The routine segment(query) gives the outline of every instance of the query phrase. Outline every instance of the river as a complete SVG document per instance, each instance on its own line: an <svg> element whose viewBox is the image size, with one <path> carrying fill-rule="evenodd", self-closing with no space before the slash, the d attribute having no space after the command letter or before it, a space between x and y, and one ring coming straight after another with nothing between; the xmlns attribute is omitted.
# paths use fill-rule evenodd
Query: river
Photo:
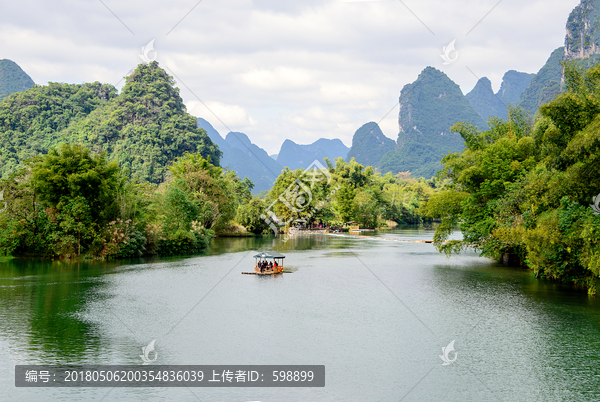
<svg viewBox="0 0 600 402"><path fill-rule="evenodd" d="M411 241L432 238L434 231L422 228L403 228L370 234L368 238L325 235L298 236L287 241L280 237L215 239L205 255L183 258L103 263L76 263L11 260L0 262L0 401L466 401L600 401L600 301L579 290L533 278L530 271L502 266L471 251L448 259L430 244ZM325 388L15 388L15 364L141 364L142 348L155 339L156 364L223 365L325 365ZM273 277L240 274L253 269L255 252L270 249L286 255L284 267L294 272ZM454 350L444 362L442 349L453 341Z"/></svg>

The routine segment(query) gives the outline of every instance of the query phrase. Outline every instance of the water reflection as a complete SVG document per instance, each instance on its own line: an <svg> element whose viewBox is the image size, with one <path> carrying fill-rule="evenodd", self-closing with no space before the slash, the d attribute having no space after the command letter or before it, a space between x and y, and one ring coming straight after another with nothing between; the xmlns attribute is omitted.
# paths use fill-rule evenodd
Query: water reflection
<svg viewBox="0 0 600 402"><path fill-rule="evenodd" d="M79 361L93 349L98 347L97 331L93 324L86 323L76 318L76 314L92 297L97 297L98 289L103 285L101 277L107 270L114 269L120 263L68 263L57 261L50 262L46 261L14 259L0 263L0 337L14 340L21 344L25 342L29 344L29 348L37 350L39 354L36 360L48 362L68 362Z"/></svg>
<svg viewBox="0 0 600 402"><path fill-rule="evenodd" d="M328 248L342 248L346 247L346 243L332 242L332 236L324 234L322 235L297 235L289 238L283 235L267 235L252 237L245 237L241 238L235 237L227 237L215 238L203 255L217 255L221 254L248 251L260 251L267 250L276 251L285 254L285 251L298 251Z"/></svg>

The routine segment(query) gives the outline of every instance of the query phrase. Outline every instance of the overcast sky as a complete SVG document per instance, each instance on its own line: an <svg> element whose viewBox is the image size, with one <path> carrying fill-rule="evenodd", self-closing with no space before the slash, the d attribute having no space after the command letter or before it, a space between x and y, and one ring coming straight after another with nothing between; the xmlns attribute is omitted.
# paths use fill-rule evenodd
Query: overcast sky
<svg viewBox="0 0 600 402"><path fill-rule="evenodd" d="M397 136L398 98L403 86L414 81L425 67L432 66L444 72L467 94L481 76L488 76L497 92L504 73L510 69L532 73L539 70L554 49L563 45L567 17L580 0L381 0L377 1L307 0L286 1L278 0L127 0L42 1L21 0L3 3L0 16L0 57L16 61L38 85L53 82L80 83L98 81L122 88L124 76L141 61L142 47L153 41L155 51L146 54L174 77L190 113L208 120L224 137L230 130L245 132L252 141L271 153L276 153L286 137L304 145L320 138L339 138L349 147L355 130L368 121L379 121L385 135L395 140ZM454 63L443 65L442 48L455 39L456 52L448 54Z"/></svg>

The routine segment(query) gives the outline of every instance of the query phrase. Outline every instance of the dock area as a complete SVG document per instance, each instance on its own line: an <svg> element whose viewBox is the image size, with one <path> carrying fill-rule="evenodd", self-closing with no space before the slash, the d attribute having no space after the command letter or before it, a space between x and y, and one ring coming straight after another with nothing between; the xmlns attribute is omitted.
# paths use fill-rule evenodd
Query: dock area
<svg viewBox="0 0 600 402"><path fill-rule="evenodd" d="M349 234L350 235L338 234L330 233L329 236L345 237L352 238L356 239L357 238L382 241L395 241L399 242L422 243L430 243L430 244L434 243L434 240L427 239L421 240L398 239L379 237L359 235L355 235Z"/></svg>
<svg viewBox="0 0 600 402"><path fill-rule="evenodd" d="M291 227L288 231L288 236L292 236L300 234L324 234L331 233L331 230L328 228L322 228L304 229L300 229L295 227Z"/></svg>

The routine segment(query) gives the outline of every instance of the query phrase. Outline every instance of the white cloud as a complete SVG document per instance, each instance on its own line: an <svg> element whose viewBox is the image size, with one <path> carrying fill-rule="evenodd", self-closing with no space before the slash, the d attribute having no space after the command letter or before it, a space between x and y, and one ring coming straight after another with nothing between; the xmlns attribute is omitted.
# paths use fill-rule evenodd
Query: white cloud
<svg viewBox="0 0 600 402"><path fill-rule="evenodd" d="M231 105L213 101L203 102L192 100L185 103L189 113L197 117L202 117L209 121L222 134L227 134L228 131L239 131L252 126L254 121L249 117L247 111L242 107L238 105Z"/></svg>
<svg viewBox="0 0 600 402"><path fill-rule="evenodd" d="M240 81L250 87L266 90L281 91L292 90L312 87L314 80L309 71L303 69L286 67L284 66L278 66L271 70L253 70L239 75Z"/></svg>
<svg viewBox="0 0 600 402"><path fill-rule="evenodd" d="M315 106L289 115L283 116L283 121L287 121L291 123L296 127L303 130L319 133L327 132L335 129L341 123L347 122L347 114L336 112L332 113L324 110L319 106Z"/></svg>
<svg viewBox="0 0 600 402"><path fill-rule="evenodd" d="M333 82L326 82L321 85L321 93L323 97L323 101L331 103L331 102L342 103L346 102L350 103L359 102L364 104L365 100L371 99L375 99L383 95L379 88L369 85L359 83L355 84L349 82L345 83Z"/></svg>

